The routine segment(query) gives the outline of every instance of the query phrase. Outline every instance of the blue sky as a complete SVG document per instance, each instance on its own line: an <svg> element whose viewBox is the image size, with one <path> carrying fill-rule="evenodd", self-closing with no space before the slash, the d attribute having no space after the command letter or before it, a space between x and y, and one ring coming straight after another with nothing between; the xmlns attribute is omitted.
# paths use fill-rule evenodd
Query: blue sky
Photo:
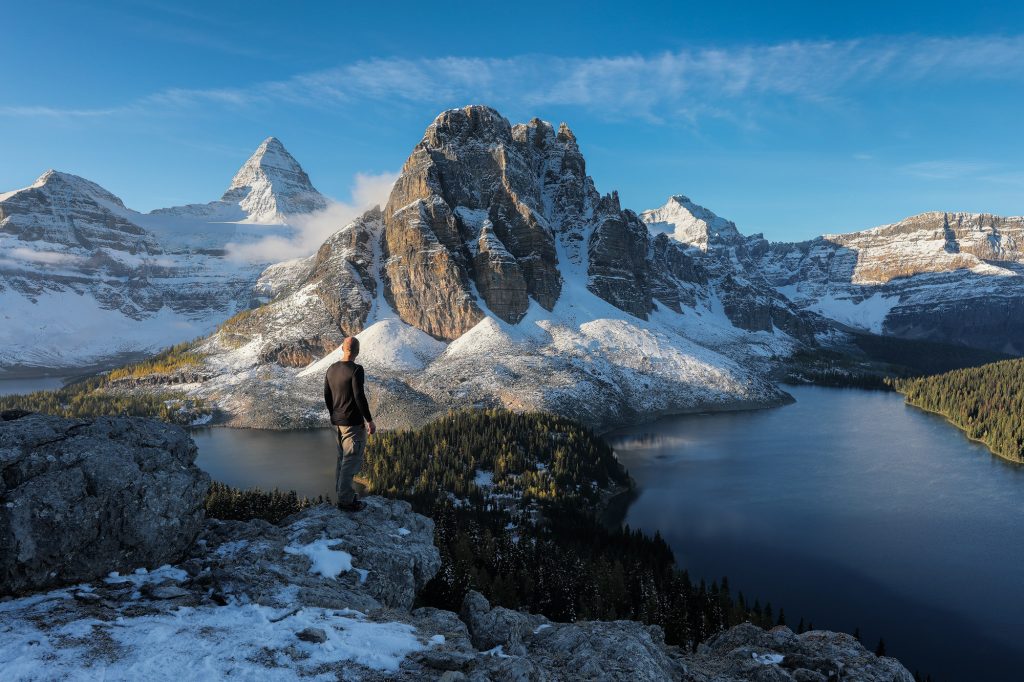
<svg viewBox="0 0 1024 682"><path fill-rule="evenodd" d="M0 76L0 191L22 187L50 166L93 179L139 210L217 198L236 169L266 135L277 135L300 161L322 193L347 202L358 175L396 172L439 110L470 103L490 103L515 123L535 116L571 125L600 191L618 190L625 206L639 210L659 205L672 193L683 193L737 223L742 231L784 241L873 226L926 210L966 210L1018 215L1024 213L1024 3L602 3L376 3L121 1L5 3Z"/></svg>

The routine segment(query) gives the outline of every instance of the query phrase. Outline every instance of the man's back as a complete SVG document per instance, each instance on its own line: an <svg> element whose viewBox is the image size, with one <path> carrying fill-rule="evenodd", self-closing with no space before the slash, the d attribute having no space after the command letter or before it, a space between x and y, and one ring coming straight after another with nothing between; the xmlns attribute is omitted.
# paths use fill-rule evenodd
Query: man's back
<svg viewBox="0 0 1024 682"><path fill-rule="evenodd" d="M373 422L364 389L364 368L351 360L334 362L328 369L325 377L324 392L325 403L330 413L332 424L342 426L360 426L367 422Z"/></svg>

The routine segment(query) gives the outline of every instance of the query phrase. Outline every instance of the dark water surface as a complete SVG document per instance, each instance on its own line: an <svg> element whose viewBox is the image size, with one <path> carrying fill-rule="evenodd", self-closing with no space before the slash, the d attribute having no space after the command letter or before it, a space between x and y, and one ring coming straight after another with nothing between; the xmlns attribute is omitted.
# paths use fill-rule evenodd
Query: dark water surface
<svg viewBox="0 0 1024 682"><path fill-rule="evenodd" d="M37 378L0 378L0 396L18 394L24 394L44 390L55 390L60 388L64 385L65 379L60 377L39 377Z"/></svg>
<svg viewBox="0 0 1024 682"><path fill-rule="evenodd" d="M790 389L797 403L763 411L670 417L608 436L641 489L625 518L631 526L660 532L695 579L729 577L732 589L784 608L788 623L794 628L802 615L816 627L852 631L858 626L869 649L884 635L889 654L941 681L1024 680L1024 468L998 459L938 417L905 406L897 394L854 390L802 387ZM216 428L195 431L200 465L216 479L236 486L293 489L305 495L333 494L336 447L332 429L279 432Z"/></svg>
<svg viewBox="0 0 1024 682"><path fill-rule="evenodd" d="M1024 467L1000 460L938 417L907 406L898 394L845 389L788 386L797 403L764 411L671 417L611 434L608 439L641 488L629 510L625 522L650 532L659 531L675 552L678 563L697 578L729 577L732 589L785 608L788 625L795 627L801 615L818 627L852 632L857 626L870 649L884 636L888 653L940 680L1024 680Z"/></svg>
<svg viewBox="0 0 1024 682"><path fill-rule="evenodd" d="M335 431L330 428L307 430L273 431L246 429L206 428L194 430L192 434L199 451L197 464L211 475L214 480L244 488L256 486L266 489L296 490L300 495L312 497L320 495L334 497L334 487L337 452Z"/></svg>

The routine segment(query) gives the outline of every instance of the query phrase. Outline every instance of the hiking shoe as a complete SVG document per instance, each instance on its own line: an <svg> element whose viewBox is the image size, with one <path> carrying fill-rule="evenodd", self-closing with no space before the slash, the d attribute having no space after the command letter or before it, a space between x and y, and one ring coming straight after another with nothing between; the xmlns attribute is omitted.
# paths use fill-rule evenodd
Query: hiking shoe
<svg viewBox="0 0 1024 682"><path fill-rule="evenodd" d="M348 504L338 504L337 507L340 510L348 512L356 512L361 511L366 508L366 503L358 499L354 499L352 503Z"/></svg>

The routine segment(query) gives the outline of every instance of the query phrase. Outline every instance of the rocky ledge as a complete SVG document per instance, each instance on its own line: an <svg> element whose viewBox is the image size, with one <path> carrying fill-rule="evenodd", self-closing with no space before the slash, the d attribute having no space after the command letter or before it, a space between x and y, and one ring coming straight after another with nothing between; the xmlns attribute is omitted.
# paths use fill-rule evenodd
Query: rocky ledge
<svg viewBox="0 0 1024 682"><path fill-rule="evenodd" d="M492 606L481 594L469 592L459 613L414 606L417 593L440 569L439 554L433 543L433 523L404 502L371 497L364 512L350 516L326 504L307 509L278 523L204 520L197 539L172 564L111 571L101 577L50 591L0 599L0 666L6 679L54 679L86 675L111 679L185 679L239 677L246 679L445 680L674 680L727 682L731 680L847 680L912 682L910 674L894 659L875 657L849 635L817 631L796 635L784 627L767 632L748 624L723 632L691 654L665 644L661 629L631 621L555 623L542 616ZM103 427L129 434L150 422L113 418ZM0 422L0 438L13 422ZM13 493L8 485L2 503Z"/></svg>

